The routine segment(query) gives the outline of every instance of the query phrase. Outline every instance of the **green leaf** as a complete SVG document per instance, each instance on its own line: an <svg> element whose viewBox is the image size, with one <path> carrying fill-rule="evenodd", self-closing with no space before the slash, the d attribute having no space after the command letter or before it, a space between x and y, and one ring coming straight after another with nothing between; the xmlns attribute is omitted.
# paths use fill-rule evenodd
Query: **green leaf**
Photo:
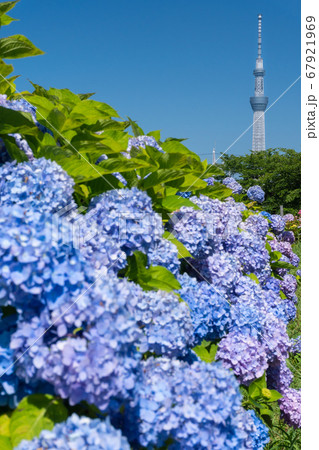
<svg viewBox="0 0 319 450"><path fill-rule="evenodd" d="M12 160L16 160L17 162L21 162L28 161L28 159L26 155L17 145L14 138L14 137L9 136L5 135L1 137L4 142L6 149L10 156Z"/></svg>
<svg viewBox="0 0 319 450"><path fill-rule="evenodd" d="M251 273L250 274L246 274L246 276L247 276L258 284L260 284L260 283L257 276L255 274Z"/></svg>
<svg viewBox="0 0 319 450"><path fill-rule="evenodd" d="M173 234L172 235L169 231L165 231L163 235L163 237L171 242L175 245L176 245L178 252L178 258L180 259L188 257L193 258L189 251L187 249L180 241L175 238Z"/></svg>
<svg viewBox="0 0 319 450"><path fill-rule="evenodd" d="M38 436L43 429L51 430L55 424L66 420L68 415L67 409L66 409L61 400L47 394L33 394L26 397L21 401L12 415L10 423L10 431L13 447L15 447L24 439L30 440Z"/></svg>
<svg viewBox="0 0 319 450"><path fill-rule="evenodd" d="M0 446L1 450L11 450L13 449L10 438L9 437L0 435Z"/></svg>
<svg viewBox="0 0 319 450"><path fill-rule="evenodd" d="M6 64L4 61L0 60L0 73L4 78L13 72L13 65L9 64Z"/></svg>
<svg viewBox="0 0 319 450"><path fill-rule="evenodd" d="M13 110L0 106L0 134L8 134L15 133L31 135L38 135L38 129L31 118L31 114Z"/></svg>
<svg viewBox="0 0 319 450"><path fill-rule="evenodd" d="M145 135L144 131L137 125L137 123L130 118L128 116L128 121L132 129L134 136L136 137L140 136Z"/></svg>
<svg viewBox="0 0 319 450"><path fill-rule="evenodd" d="M44 125L51 129L54 135L59 136L61 135L61 132L66 119L65 115L60 111L56 108L55 108L51 110L46 119L44 122Z"/></svg>
<svg viewBox="0 0 319 450"><path fill-rule="evenodd" d="M180 142L177 140L166 140L161 146L164 151L168 153L180 153L185 154L191 156L198 161L201 162L200 157L195 153L190 150Z"/></svg>
<svg viewBox="0 0 319 450"><path fill-rule="evenodd" d="M4 15L5 14L9 11L17 4L19 0L15 0L17 1L9 1L0 3L0 16Z"/></svg>
<svg viewBox="0 0 319 450"><path fill-rule="evenodd" d="M278 391L274 390L270 390L271 395L269 399L267 400L270 402L276 401L283 397Z"/></svg>
<svg viewBox="0 0 319 450"><path fill-rule="evenodd" d="M124 158L110 158L99 163L99 167L102 167L105 171L105 173L109 173L120 172L120 173L134 170L144 168L152 167L152 165L142 160L132 158L128 159Z"/></svg>
<svg viewBox="0 0 319 450"><path fill-rule="evenodd" d="M2 414L0 417L0 436L5 436L10 437L10 418L8 414Z"/></svg>
<svg viewBox="0 0 319 450"><path fill-rule="evenodd" d="M72 110L70 116L70 120L80 121L84 123L90 124L94 124L98 120L102 120L106 118L106 116L113 117L119 117L116 111L112 107L105 103L87 99L82 101L75 106Z"/></svg>
<svg viewBox="0 0 319 450"><path fill-rule="evenodd" d="M199 177L193 175L189 173L184 172L184 176L175 180L169 181L168 180L169 185L178 188L178 190L185 192L186 191L193 191L200 190L204 189L207 185L207 183L199 178Z"/></svg>
<svg viewBox="0 0 319 450"><path fill-rule="evenodd" d="M213 199L223 200L228 197L232 196L232 190L223 185L223 184L215 182L213 186L208 186L198 192L198 193L206 196Z"/></svg>
<svg viewBox="0 0 319 450"><path fill-rule="evenodd" d="M80 100L84 100L88 99L94 95L96 94L94 93L86 93L84 94L77 94L80 99Z"/></svg>
<svg viewBox="0 0 319 450"><path fill-rule="evenodd" d="M270 253L270 257L272 261L279 261L282 256L282 253L278 251L274 251Z"/></svg>
<svg viewBox="0 0 319 450"><path fill-rule="evenodd" d="M201 345L194 347L193 350L199 358L203 361L207 363L212 363L215 359L216 354L217 352L218 346L215 344L207 345L206 346L206 342L202 342ZM206 349L209 347L209 350Z"/></svg>
<svg viewBox="0 0 319 450"><path fill-rule="evenodd" d="M261 395L261 388L253 382L254 383L251 383L248 389L249 396L252 398L256 398Z"/></svg>
<svg viewBox="0 0 319 450"><path fill-rule="evenodd" d="M283 291L281 289L279 293L281 299L286 299L287 298Z"/></svg>
<svg viewBox="0 0 319 450"><path fill-rule="evenodd" d="M159 141L160 139L160 130L155 130L157 131L152 131L148 133L147 132L147 136L151 136L155 138L156 141Z"/></svg>
<svg viewBox="0 0 319 450"><path fill-rule="evenodd" d="M156 185L181 178L184 174L184 172L180 170L168 169L160 169L153 173L145 179L140 182L140 187L144 189L147 189Z"/></svg>
<svg viewBox="0 0 319 450"><path fill-rule="evenodd" d="M15 19L9 16L4 14L5 15L0 16L0 27L3 26L9 25L12 21L16 21L19 19Z"/></svg>
<svg viewBox="0 0 319 450"><path fill-rule="evenodd" d="M173 196L168 196L164 198L161 202L162 206L169 211L173 212L179 210L182 206L186 206L191 207L196 210L197 210L201 209L197 205L186 198L180 197L177 195L171 195Z"/></svg>
<svg viewBox="0 0 319 450"><path fill-rule="evenodd" d="M273 417L274 413L270 409L266 408L262 408L261 410L260 408L260 415L266 415L272 417Z"/></svg>
<svg viewBox="0 0 319 450"><path fill-rule="evenodd" d="M13 59L40 55L45 53L39 49L28 39L22 35L14 35L0 39L0 57L6 59Z"/></svg>
<svg viewBox="0 0 319 450"><path fill-rule="evenodd" d="M291 264L284 261L279 261L271 263L272 270L273 269L279 268L292 269L296 269L294 268L296 267Z"/></svg>
<svg viewBox="0 0 319 450"><path fill-rule="evenodd" d="M203 175L204 178L208 178L213 177L222 176L224 175L224 171L219 167L215 165L209 165L207 169L206 169L204 174Z"/></svg>
<svg viewBox="0 0 319 450"><path fill-rule="evenodd" d="M65 88L63 89L50 88L47 92L49 95L54 97L61 103L65 106L66 106L71 109L77 104L81 102L81 100L78 95L75 94L68 89Z"/></svg>

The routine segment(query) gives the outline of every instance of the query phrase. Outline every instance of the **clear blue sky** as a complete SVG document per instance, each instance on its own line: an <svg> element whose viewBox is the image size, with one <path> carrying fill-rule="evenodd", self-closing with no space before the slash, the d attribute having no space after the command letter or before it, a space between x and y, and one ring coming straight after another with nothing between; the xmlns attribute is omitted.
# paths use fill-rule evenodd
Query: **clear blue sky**
<svg viewBox="0 0 319 450"><path fill-rule="evenodd" d="M17 83L19 90L30 89L27 78L45 87L69 88L77 93L96 92L95 99L109 103L124 117L128 115L137 121L146 132L156 129L162 129L162 136L187 137L186 145L202 156L210 152L215 142L218 153L224 151L252 122L252 112L249 101L254 89L253 71L257 54L257 13L263 13L263 55L266 72L265 91L270 104L300 75L300 0L247 0L243 2L236 0L221 1L207 0L69 0L59 1L21 0L11 14L21 20L1 29L7 34L23 33L47 54L43 56L14 61L15 71L23 76ZM266 115L266 146L291 148L300 151L300 80ZM236 155L246 153L251 147L252 129L228 151Z"/></svg>

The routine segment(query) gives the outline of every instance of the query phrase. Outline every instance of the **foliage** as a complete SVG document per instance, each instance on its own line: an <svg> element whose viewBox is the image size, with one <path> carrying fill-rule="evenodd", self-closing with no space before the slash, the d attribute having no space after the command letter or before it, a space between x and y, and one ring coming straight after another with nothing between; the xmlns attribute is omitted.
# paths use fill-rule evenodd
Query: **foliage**
<svg viewBox="0 0 319 450"><path fill-rule="evenodd" d="M222 158L223 162L220 166L226 173L236 177L246 191L251 185L259 185L265 192L265 200L263 204L263 208L273 214L279 213L280 205L283 205L285 213L291 213L296 214L300 208L301 200L301 154L291 149L271 149L261 152L252 152L243 156L227 155L226 153Z"/></svg>

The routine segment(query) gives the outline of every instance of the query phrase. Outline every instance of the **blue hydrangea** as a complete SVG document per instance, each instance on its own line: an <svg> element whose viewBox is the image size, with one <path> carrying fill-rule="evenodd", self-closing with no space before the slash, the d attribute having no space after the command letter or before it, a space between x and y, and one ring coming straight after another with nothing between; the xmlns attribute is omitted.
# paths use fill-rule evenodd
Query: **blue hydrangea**
<svg viewBox="0 0 319 450"><path fill-rule="evenodd" d="M215 182L215 181L214 177L210 177L204 180L205 181L206 181L209 186L213 186Z"/></svg>
<svg viewBox="0 0 319 450"><path fill-rule="evenodd" d="M10 339L11 335L8 331L0 333L0 398L0 406L4 406L8 405L9 407L14 408L16 401L16 397L17 395L19 382L14 371L13 362L14 364L14 358L13 351L9 348L10 343Z"/></svg>
<svg viewBox="0 0 319 450"><path fill-rule="evenodd" d="M226 187L230 188L233 192L233 194L241 194L243 188L242 187L234 178L230 177L226 177L223 181L223 183Z"/></svg>
<svg viewBox="0 0 319 450"><path fill-rule="evenodd" d="M251 410L250 410L246 412L251 418L256 428L256 432L252 434L251 439L252 437L252 445L253 443L252 449L255 450L262 450L264 449L266 445L270 440L268 428L265 426L261 419L257 417L255 411Z"/></svg>
<svg viewBox="0 0 319 450"><path fill-rule="evenodd" d="M131 255L134 251L138 250L147 253L152 246L160 241L164 231L161 216L153 211L151 200L145 192L140 191L136 188L130 189L122 189L109 191L93 199L90 208L99 229L102 234L106 234L115 241L119 242L121 248L127 255Z"/></svg>
<svg viewBox="0 0 319 450"><path fill-rule="evenodd" d="M166 239L161 239L156 242L153 245L149 250L147 255L149 264L155 266L157 265L165 267L175 275L179 274L180 268L180 261L178 258L178 252L177 248L173 243Z"/></svg>
<svg viewBox="0 0 319 450"><path fill-rule="evenodd" d="M186 303L180 302L176 294L159 291L158 292L148 291L132 298L131 303L134 303L132 313L143 332L143 336L140 341L139 345L139 349L142 353L149 351L158 355L179 356L183 356L187 354L190 347L194 346L194 342L193 338L194 332L190 311Z"/></svg>
<svg viewBox="0 0 319 450"><path fill-rule="evenodd" d="M232 331L220 341L216 355L216 360L221 360L225 368L232 369L242 384L248 384L255 379L261 377L268 366L266 353L264 344L260 342L258 338L246 333L244 334L237 331Z"/></svg>
<svg viewBox="0 0 319 450"><path fill-rule="evenodd" d="M72 197L73 191L74 181L56 162L48 160L44 158L40 158L32 161L16 164L15 162L11 163L7 163L0 167L0 205L11 204L15 204L22 205L26 208L36 209L42 212L52 212L65 207L70 204L76 206Z"/></svg>
<svg viewBox="0 0 319 450"><path fill-rule="evenodd" d="M189 306L194 330L194 336L195 340L194 345L200 344L203 339L208 340L214 340L219 339L226 334L230 325L230 306L226 299L217 292L214 287L205 282L199 282L194 278L184 274L178 278L181 285L179 292L182 298Z"/></svg>
<svg viewBox="0 0 319 450"><path fill-rule="evenodd" d="M68 398L71 405L84 401L95 405L102 410L106 410L113 398L123 400L129 397L136 381L141 355L137 350L137 346L143 335L131 311L131 302L139 287L125 280L121 281L109 274L106 279L101 277L96 280L94 285L87 289L75 300L67 302L52 312L51 317L56 329L56 342L49 343L49 352L47 357L38 362L38 373L41 378L53 385L57 394L64 398ZM45 344L41 339L38 345ZM26 358L25 365L30 362ZM24 364L20 359L19 364Z"/></svg>
<svg viewBox="0 0 319 450"><path fill-rule="evenodd" d="M142 378L136 387L135 402L138 418L136 422L138 434L139 444L148 448L162 447L170 436L175 441L174 448L181 450L216 448L228 449L245 448L245 443L249 441L250 435L245 429L238 418L239 414L243 411L240 405L241 399L237 381L231 372L224 369L220 363L208 364L201 362L195 362L189 366L186 362L165 358L150 358L143 363Z"/></svg>
<svg viewBox="0 0 319 450"><path fill-rule="evenodd" d="M267 219L271 220L271 216L272 216L271 214L265 211L261 211L260 214L262 215Z"/></svg>
<svg viewBox="0 0 319 450"><path fill-rule="evenodd" d="M240 228L251 233L256 235L263 239L265 239L268 232L269 224L267 220L265 218L258 214L259 215L250 215L240 226Z"/></svg>
<svg viewBox="0 0 319 450"><path fill-rule="evenodd" d="M126 438L122 435L121 431L116 429L112 426L108 417L104 420L97 419L93 419L84 416L80 417L74 413L65 422L56 424L52 430L42 430L39 437L33 439L32 441L22 440L15 450L37 450L40 448L54 450L82 450L86 449L95 450L130 450L130 446Z"/></svg>
<svg viewBox="0 0 319 450"><path fill-rule="evenodd" d="M133 147L137 149L141 147L145 149L146 145L154 148L161 152L163 152L162 148L159 145L156 141L154 137L150 136L139 136L137 137L131 138L129 139L127 148L126 152L126 156L130 159L131 152Z"/></svg>
<svg viewBox="0 0 319 450"><path fill-rule="evenodd" d="M281 241L286 242L288 242L292 244L295 242L295 236L293 232L294 231L285 231L278 235L278 239Z"/></svg>
<svg viewBox="0 0 319 450"><path fill-rule="evenodd" d="M286 224L285 220L279 215L272 215L271 217L271 221L270 226L272 230L275 234L279 234L283 232L285 228Z"/></svg>
<svg viewBox="0 0 319 450"><path fill-rule="evenodd" d="M255 186L251 186L247 191L247 194L248 198L256 202L261 203L264 201L265 197L265 193L260 186L256 185Z"/></svg>
<svg viewBox="0 0 319 450"><path fill-rule="evenodd" d="M90 271L90 266L80 254L78 250L73 247L68 240L70 235L70 229L67 223L62 223L59 229L52 225L50 215L40 213L25 209L17 205L0 207L0 304L5 305L10 305L16 308L21 315L26 318L36 315L46 306L53 308L58 302L62 302L71 295L79 294L86 276L90 280L93 275Z"/></svg>

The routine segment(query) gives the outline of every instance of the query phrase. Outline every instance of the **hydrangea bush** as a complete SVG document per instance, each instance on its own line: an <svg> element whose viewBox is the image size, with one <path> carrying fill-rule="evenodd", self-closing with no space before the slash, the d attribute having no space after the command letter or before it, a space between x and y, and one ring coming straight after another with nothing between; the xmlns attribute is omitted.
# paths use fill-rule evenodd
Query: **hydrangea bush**
<svg viewBox="0 0 319 450"><path fill-rule="evenodd" d="M287 364L288 357L300 354L300 341L290 339L286 328L296 315L296 292L300 277L290 273L299 266L299 258L293 251L294 234L285 228L293 219L289 216L270 215L260 209L265 194L259 186L250 187L245 196L239 183L231 176L217 182L224 175L219 168L203 162L178 139L161 140L158 130L146 135L134 121L121 122L115 110L108 105L90 99L90 94L77 95L66 89L45 89L35 85L34 93L25 93L27 100L0 89L0 104L12 122L25 123L8 134L0 134L0 405L8 411L0 419L6 426L5 445L22 450L44 448L113 450L142 449L263 449L270 442L269 420L276 405L280 408L282 420L295 429L300 427L300 391L292 387L293 376ZM67 137L56 129L52 130L43 118L49 109L67 129ZM15 430L19 422L25 424L25 435ZM49 397L51 401L43 420L43 406ZM34 394L42 406L37 409ZM134 135L127 134L129 125Z"/></svg>

